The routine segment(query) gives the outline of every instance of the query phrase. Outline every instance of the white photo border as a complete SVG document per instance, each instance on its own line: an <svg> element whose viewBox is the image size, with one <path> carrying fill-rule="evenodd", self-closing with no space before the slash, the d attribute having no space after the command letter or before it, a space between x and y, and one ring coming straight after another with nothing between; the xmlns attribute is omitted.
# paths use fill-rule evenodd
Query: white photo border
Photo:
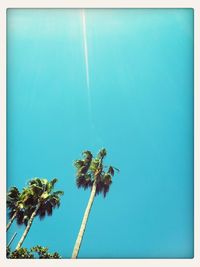
<svg viewBox="0 0 200 267"><path fill-rule="evenodd" d="M92 0L94 1L77 0L1 0L0 5L0 126L0 201L0 265L4 267L10 266L21 267L29 265L34 266L53 267L66 266L70 267L74 266L87 267L113 266L118 267L120 266L127 267L135 266L140 267L194 267L200 266L200 166L200 95L199 91L200 87L200 6L200 0L116 0ZM11 259L6 259L6 12L8 8L193 8L194 10L194 258L190 259L75 259L43 260L35 259L31 260Z"/></svg>

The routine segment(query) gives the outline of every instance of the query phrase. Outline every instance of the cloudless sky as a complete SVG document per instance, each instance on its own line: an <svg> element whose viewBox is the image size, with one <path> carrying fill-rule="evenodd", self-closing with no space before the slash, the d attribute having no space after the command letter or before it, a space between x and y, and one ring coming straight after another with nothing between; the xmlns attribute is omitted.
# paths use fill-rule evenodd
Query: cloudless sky
<svg viewBox="0 0 200 267"><path fill-rule="evenodd" d="M38 244L49 247L51 252L57 251L65 258L70 258L90 193L76 188L73 161L79 159L83 150L90 150L95 154L104 146L107 150L106 164L117 166L121 171L113 179L113 183L109 193L105 199L101 196L95 198L79 255L80 258L193 258L193 86L193 9L115 9L85 10L90 85L88 94L81 13L79 9L14 10L10 9L7 18L8 41L7 134L7 189L14 185L22 189L31 177L59 178L56 189L66 192L61 200L61 207L53 212L53 217L47 217L43 221L35 220L23 246L30 248ZM15 247L24 229L13 224L7 235L8 242L15 231L19 232L11 248ZM92 108L88 108L88 97L91 98Z"/></svg>

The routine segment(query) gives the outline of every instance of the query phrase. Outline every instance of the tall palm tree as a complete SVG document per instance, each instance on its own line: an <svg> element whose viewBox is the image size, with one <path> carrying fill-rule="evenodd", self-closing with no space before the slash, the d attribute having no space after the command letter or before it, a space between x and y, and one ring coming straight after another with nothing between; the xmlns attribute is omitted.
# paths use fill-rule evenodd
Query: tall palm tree
<svg viewBox="0 0 200 267"><path fill-rule="evenodd" d="M18 225L27 224L28 217L28 213L26 210L27 208L24 203L24 198L26 194L27 190L27 188L24 188L20 193L17 187L11 187L7 194L7 207L9 210L9 217L10 221L8 223L6 227L6 232L9 229L15 219L16 219Z"/></svg>
<svg viewBox="0 0 200 267"><path fill-rule="evenodd" d="M27 213L30 214L28 222L25 230L20 240L17 245L16 250L20 249L27 235L36 216L39 216L40 219L43 219L47 214L47 216L51 216L53 212L53 209L60 206L60 196L64 194L63 191L53 191L55 183L59 180L55 179L49 182L47 179L35 178L29 182L28 187L24 201L25 205L29 207L29 209L27 209Z"/></svg>
<svg viewBox="0 0 200 267"><path fill-rule="evenodd" d="M120 171L112 166L107 167L103 165L103 160L107 153L105 149L101 149L95 158L90 151L84 151L82 154L84 158L80 160L76 160L74 164L77 170L76 175L76 183L78 188L82 187L84 190L90 187L91 191L90 197L83 217L81 225L72 255L72 258L76 259L78 255L82 241L89 215L96 195L102 193L105 197L108 192L110 187L112 183L112 177L114 176L115 170Z"/></svg>

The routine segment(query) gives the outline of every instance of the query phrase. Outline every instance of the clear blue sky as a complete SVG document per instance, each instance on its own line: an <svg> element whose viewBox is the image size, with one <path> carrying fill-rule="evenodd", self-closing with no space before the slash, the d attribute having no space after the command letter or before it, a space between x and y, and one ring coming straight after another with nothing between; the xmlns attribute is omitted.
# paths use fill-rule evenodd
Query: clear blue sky
<svg viewBox="0 0 200 267"><path fill-rule="evenodd" d="M39 244L48 247L52 251L57 251L64 257L70 258L90 192L77 189L75 183L75 170L72 164L74 160L79 158L82 151L88 149L95 153L104 146L108 152L106 162L120 168L120 173L114 177L112 188L105 199L101 196L96 197L87 226L79 257L114 257L118 258L163 257L193 257L193 62L193 9L121 10L86 10L86 19L90 88L90 94L92 105L92 115L88 106L88 96L86 80L86 67L84 57L83 30L80 10L8 10L8 80L7 101L8 105L7 182L8 188L14 184L21 189L29 179L34 177L59 178L57 189L65 190L61 206L52 216L40 221L36 219L24 244L25 248ZM18 235L13 245L13 249L25 228L13 225L8 234L8 241L16 230Z"/></svg>

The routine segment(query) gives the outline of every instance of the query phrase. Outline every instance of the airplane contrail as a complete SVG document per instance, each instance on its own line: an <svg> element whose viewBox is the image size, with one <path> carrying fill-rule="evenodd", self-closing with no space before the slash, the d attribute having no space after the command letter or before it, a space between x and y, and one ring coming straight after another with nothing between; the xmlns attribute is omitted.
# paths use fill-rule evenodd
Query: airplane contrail
<svg viewBox="0 0 200 267"><path fill-rule="evenodd" d="M86 76L87 88L91 87L90 86L89 77L89 70L88 55L88 49L87 40L86 27L86 23L85 12L86 11L82 10L82 18L83 34L83 38L84 52L85 60L86 72Z"/></svg>
<svg viewBox="0 0 200 267"><path fill-rule="evenodd" d="M83 9L81 10L82 24L83 40L84 58L85 64L86 82L87 91L88 107L88 111L91 134L91 140L93 140L91 144L95 145L94 144L94 138L96 135L96 142L99 142L99 137L98 140L96 134L97 134L93 116L92 107L91 87L90 81L89 70L89 55L88 51L87 34L87 30L86 17L85 10Z"/></svg>
<svg viewBox="0 0 200 267"><path fill-rule="evenodd" d="M92 128L93 127L92 116L92 102L91 97L90 84L89 69L88 52L87 36L86 27L86 18L84 9L81 10L82 15L82 19L83 37L84 55L85 62L86 80L87 89L88 101L89 114L91 123Z"/></svg>

